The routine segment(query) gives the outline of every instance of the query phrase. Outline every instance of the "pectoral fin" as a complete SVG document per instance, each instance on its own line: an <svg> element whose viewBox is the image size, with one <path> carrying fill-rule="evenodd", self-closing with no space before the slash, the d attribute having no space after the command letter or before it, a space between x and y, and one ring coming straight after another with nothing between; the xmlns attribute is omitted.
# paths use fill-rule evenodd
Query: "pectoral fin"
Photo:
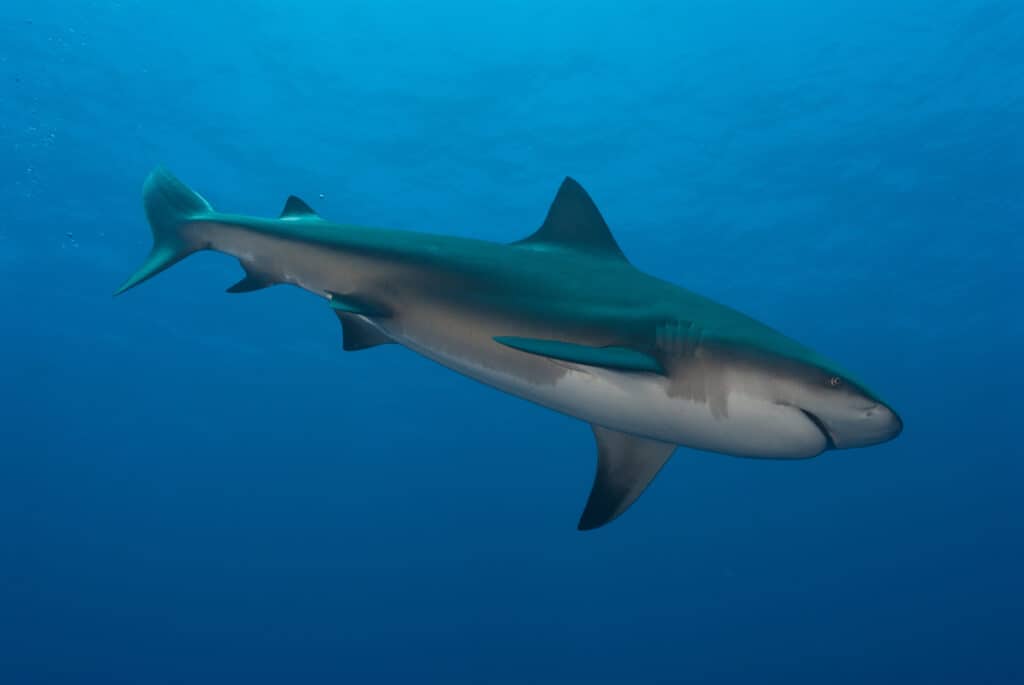
<svg viewBox="0 0 1024 685"><path fill-rule="evenodd" d="M594 425L592 428L597 442L598 454L597 470L592 490L578 525L578 530L591 530L607 524L623 513L643 492L676 449L676 445L639 437Z"/></svg>
<svg viewBox="0 0 1024 685"><path fill-rule="evenodd" d="M503 345L528 353L581 364L631 371L645 371L653 373L663 374L664 370L660 363L652 356L641 351L630 348L614 346L604 347L594 347L559 341L509 336L498 336L493 339Z"/></svg>

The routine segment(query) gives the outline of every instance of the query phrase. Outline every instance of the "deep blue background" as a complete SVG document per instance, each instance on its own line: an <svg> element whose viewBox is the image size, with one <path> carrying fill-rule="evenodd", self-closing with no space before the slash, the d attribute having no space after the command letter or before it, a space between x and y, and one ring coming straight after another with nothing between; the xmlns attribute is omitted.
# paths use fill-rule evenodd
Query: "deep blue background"
<svg viewBox="0 0 1024 685"><path fill-rule="evenodd" d="M188 2L8 0L0 5L0 305L4 313L0 354L0 682L786 682L1020 682L1024 590L1020 270L1024 244L1024 7L1016 0L834 0L641 2ZM150 235L140 208L140 181L161 162L224 210L272 216L294 192L331 219L508 241L536 228L561 178L570 173L588 187L634 264L759 317L850 367L900 410L908 428L895 443L793 463L741 460L681 450L641 502L614 526L586 535L573 530L594 473L592 439L587 426L468 381L397 347L343 354L336 320L317 299L285 287L242 297L222 293L241 273L231 259L203 253L117 301L109 295L147 253Z"/></svg>

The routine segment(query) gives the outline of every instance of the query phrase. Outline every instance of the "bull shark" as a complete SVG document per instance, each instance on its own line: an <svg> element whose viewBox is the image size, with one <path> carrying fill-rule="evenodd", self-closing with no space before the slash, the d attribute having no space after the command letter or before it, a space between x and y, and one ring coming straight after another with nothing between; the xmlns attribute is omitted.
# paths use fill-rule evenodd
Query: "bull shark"
<svg viewBox="0 0 1024 685"><path fill-rule="evenodd" d="M238 258L245 276L226 291L241 294L288 283L320 296L341 322L344 350L355 351L396 342L465 376L591 424L597 447L597 473L577 528L595 529L619 517L640 495L679 446L743 457L786 459L811 458L827 450L863 447L891 440L903 430L897 413L861 382L821 355L740 312L640 271L628 261L588 193L573 179L565 178L541 226L526 238L507 245L458 237L330 223L295 196L288 197L279 218L262 218L216 212L206 200L162 168L156 168L144 182L143 203L154 241L145 262L114 294L124 293L193 253L208 249Z"/></svg>

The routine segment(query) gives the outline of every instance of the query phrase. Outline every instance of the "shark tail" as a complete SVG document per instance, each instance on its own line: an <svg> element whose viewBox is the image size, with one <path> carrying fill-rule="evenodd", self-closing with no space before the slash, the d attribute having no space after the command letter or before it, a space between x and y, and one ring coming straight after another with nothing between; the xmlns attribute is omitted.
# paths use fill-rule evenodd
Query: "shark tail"
<svg viewBox="0 0 1024 685"><path fill-rule="evenodd" d="M119 295L149 279L201 248L189 244L182 235L182 228L195 220L207 218L214 211L208 202L162 167L156 167L146 179L143 188L143 206L153 234L153 245L149 254L141 266L115 291L114 296Z"/></svg>

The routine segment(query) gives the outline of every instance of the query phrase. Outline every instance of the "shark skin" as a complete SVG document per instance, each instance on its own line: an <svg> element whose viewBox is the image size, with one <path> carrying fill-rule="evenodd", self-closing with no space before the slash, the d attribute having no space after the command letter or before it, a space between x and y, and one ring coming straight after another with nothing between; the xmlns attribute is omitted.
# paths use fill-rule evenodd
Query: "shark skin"
<svg viewBox="0 0 1024 685"><path fill-rule="evenodd" d="M573 179L565 179L540 228L523 241L501 244L457 237L337 224L323 220L305 203L292 195L277 219L218 213L200 196L160 167L144 182L143 203L155 240L147 260L114 294L122 294L196 251L211 250L237 257L246 275L227 292L248 292L279 284L292 284L323 298L341 321L347 351L395 342L470 378L592 424L598 449L597 475L578 528L594 529L618 517L637 499L678 446L744 457L787 459L810 458L826 450L876 445L896 437L903 428L899 416L865 385L821 355L740 312L640 271L627 260L590 197Z"/></svg>

